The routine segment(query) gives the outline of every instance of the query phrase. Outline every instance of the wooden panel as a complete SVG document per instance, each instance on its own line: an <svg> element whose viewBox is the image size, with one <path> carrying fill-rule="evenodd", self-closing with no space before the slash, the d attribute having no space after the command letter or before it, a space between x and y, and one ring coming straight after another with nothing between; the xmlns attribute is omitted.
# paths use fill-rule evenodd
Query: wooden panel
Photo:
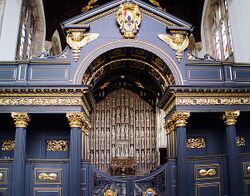
<svg viewBox="0 0 250 196"><path fill-rule="evenodd" d="M197 164L199 165L194 165L194 172L195 180L216 180L220 179L220 165L218 164Z"/></svg>
<svg viewBox="0 0 250 196"><path fill-rule="evenodd" d="M187 73L188 73L188 79L193 81L197 80L202 81L222 81L222 69L220 68L195 68L197 69L192 68L194 69L189 69Z"/></svg>
<svg viewBox="0 0 250 196"><path fill-rule="evenodd" d="M233 72L233 76L235 81L250 81L250 72L249 68L241 68L239 69L235 68Z"/></svg>
<svg viewBox="0 0 250 196"><path fill-rule="evenodd" d="M250 180L244 180L243 185L244 183L244 193L245 195L249 195L250 193Z"/></svg>
<svg viewBox="0 0 250 196"><path fill-rule="evenodd" d="M31 67L30 72L30 80L32 81L36 81L41 80L39 81L63 80L67 80L68 78L68 67L57 67L53 66L53 69L50 65L50 67L46 66L40 67L42 66L33 66L35 67Z"/></svg>
<svg viewBox="0 0 250 196"><path fill-rule="evenodd" d="M4 81L5 80L7 81L12 80L16 80L17 74L17 68L15 67L11 67L7 68L6 66L6 68L0 67L0 81Z"/></svg>
<svg viewBox="0 0 250 196"><path fill-rule="evenodd" d="M34 169L35 177L35 184L62 184L62 169L46 168L36 168Z"/></svg>
<svg viewBox="0 0 250 196"><path fill-rule="evenodd" d="M8 196L9 194L9 192L7 188L0 188L0 196Z"/></svg>
<svg viewBox="0 0 250 196"><path fill-rule="evenodd" d="M34 188L33 192L34 194L32 195L37 196L61 196L62 194L62 189L60 188Z"/></svg>
<svg viewBox="0 0 250 196"><path fill-rule="evenodd" d="M220 196L221 194L221 186L219 182L214 182L216 183L196 183L195 186L195 196Z"/></svg>

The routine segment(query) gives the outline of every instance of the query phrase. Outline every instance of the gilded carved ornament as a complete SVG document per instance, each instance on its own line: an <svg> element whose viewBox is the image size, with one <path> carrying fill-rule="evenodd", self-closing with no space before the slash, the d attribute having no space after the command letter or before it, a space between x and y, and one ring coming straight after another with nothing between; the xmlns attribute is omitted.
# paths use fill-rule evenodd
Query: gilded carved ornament
<svg viewBox="0 0 250 196"><path fill-rule="evenodd" d="M155 191L151 188L147 189L144 193L144 196L156 196L156 191Z"/></svg>
<svg viewBox="0 0 250 196"><path fill-rule="evenodd" d="M15 146L15 141L11 140L7 140L3 141L3 142L1 147L2 151L10 151L14 150Z"/></svg>
<svg viewBox="0 0 250 196"><path fill-rule="evenodd" d="M80 112L77 112L73 113L66 113L66 116L69 122L70 127L73 128L81 128L84 120L84 113Z"/></svg>
<svg viewBox="0 0 250 196"><path fill-rule="evenodd" d="M120 30L123 35L124 38L127 39L134 39L136 34L139 29L139 26L141 22L142 18L142 16L138 5L131 3L123 3L125 4L121 4L116 14L116 18L118 23L120 26Z"/></svg>
<svg viewBox="0 0 250 196"><path fill-rule="evenodd" d="M30 120L30 116L26 113L22 113L12 112L11 115L14 121L15 126L19 128L25 128L27 127L28 123Z"/></svg>
<svg viewBox="0 0 250 196"><path fill-rule="evenodd" d="M227 126L234 126L236 124L238 116L240 115L240 111L238 110L236 111L225 111L225 112L222 117L222 118Z"/></svg>
<svg viewBox="0 0 250 196"><path fill-rule="evenodd" d="M68 141L62 140L48 140L47 143L47 151L54 151L52 152L61 151L67 151L68 149Z"/></svg>
<svg viewBox="0 0 250 196"><path fill-rule="evenodd" d="M244 137L242 136L237 136L236 139L236 146L240 146L238 147L242 146L246 146L246 141Z"/></svg>
<svg viewBox="0 0 250 196"><path fill-rule="evenodd" d="M77 62L80 56L80 52L82 47L93 41L99 37L99 34L97 33L84 33L85 31L85 29L71 29L67 31L67 35L66 40L69 46L73 49L73 53L74 61Z"/></svg>
<svg viewBox="0 0 250 196"><path fill-rule="evenodd" d="M187 145L186 143L187 148L192 149L197 149L206 148L206 143L204 138L189 138L187 141Z"/></svg>
<svg viewBox="0 0 250 196"><path fill-rule="evenodd" d="M4 177L4 173L0 172L0 181L3 181Z"/></svg>
<svg viewBox="0 0 250 196"><path fill-rule="evenodd" d="M211 177L216 175L217 174L216 170L212 168L213 169L207 169L209 170L203 169L199 170L199 175L202 177Z"/></svg>
<svg viewBox="0 0 250 196"><path fill-rule="evenodd" d="M88 131L90 130L91 126L90 122L85 118L85 119L82 125L82 132L86 135L88 135Z"/></svg>
<svg viewBox="0 0 250 196"><path fill-rule="evenodd" d="M182 52L188 47L189 43L189 39L187 35L179 33L173 33L172 35L164 34L158 34L158 36L161 40L169 45L172 49L176 51L176 58L179 64L182 58Z"/></svg>
<svg viewBox="0 0 250 196"><path fill-rule="evenodd" d="M175 126L178 127L183 127L187 125L187 121L190 116L190 113L188 112L175 112L172 117L173 121L175 122Z"/></svg>
<svg viewBox="0 0 250 196"><path fill-rule="evenodd" d="M40 173L38 177L39 180L44 181L56 181L58 177L56 173Z"/></svg>
<svg viewBox="0 0 250 196"><path fill-rule="evenodd" d="M116 194L110 189L108 189L108 190L104 192L103 196L116 196Z"/></svg>
<svg viewBox="0 0 250 196"><path fill-rule="evenodd" d="M81 11L84 12L84 13L97 6L96 4L94 7L94 4L99 0L90 0L87 5L82 8Z"/></svg>

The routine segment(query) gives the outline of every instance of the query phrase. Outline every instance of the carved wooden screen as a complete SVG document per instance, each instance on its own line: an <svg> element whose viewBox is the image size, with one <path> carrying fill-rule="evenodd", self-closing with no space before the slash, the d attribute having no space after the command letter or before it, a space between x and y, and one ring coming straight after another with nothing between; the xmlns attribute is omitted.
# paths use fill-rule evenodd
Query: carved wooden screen
<svg viewBox="0 0 250 196"><path fill-rule="evenodd" d="M140 98L137 94L125 89L119 89L111 93L103 100L98 103L91 116L92 125L92 129L90 133L90 156L91 162L95 164L100 169L107 172L110 172L111 162L113 158L127 158L131 157L134 158L136 165L136 174L140 175L148 172L156 167L156 139L155 116L155 111L152 106Z"/></svg>

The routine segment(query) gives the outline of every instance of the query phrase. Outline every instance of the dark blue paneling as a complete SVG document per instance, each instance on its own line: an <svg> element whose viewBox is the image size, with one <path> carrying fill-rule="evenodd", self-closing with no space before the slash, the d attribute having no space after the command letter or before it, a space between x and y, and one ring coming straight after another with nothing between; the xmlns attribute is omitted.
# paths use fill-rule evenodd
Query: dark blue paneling
<svg viewBox="0 0 250 196"><path fill-rule="evenodd" d="M223 79L222 67L206 67L204 66L202 67L188 68L187 72L188 78L188 80L193 81L222 81Z"/></svg>
<svg viewBox="0 0 250 196"><path fill-rule="evenodd" d="M250 68L248 67L233 67L233 77L235 81L250 81Z"/></svg>
<svg viewBox="0 0 250 196"><path fill-rule="evenodd" d="M15 81L17 78L17 66L13 66L12 65L8 66L0 66L0 82L9 81Z"/></svg>

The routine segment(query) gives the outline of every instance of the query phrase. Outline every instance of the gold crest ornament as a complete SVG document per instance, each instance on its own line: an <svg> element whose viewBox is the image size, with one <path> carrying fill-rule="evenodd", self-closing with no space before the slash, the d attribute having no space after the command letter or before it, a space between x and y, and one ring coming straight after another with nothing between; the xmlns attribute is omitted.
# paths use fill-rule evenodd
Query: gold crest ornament
<svg viewBox="0 0 250 196"><path fill-rule="evenodd" d="M74 61L77 62L80 56L80 52L82 47L93 41L99 37L99 34L97 33L84 33L85 30L75 29L76 30L72 29L67 31L67 35L66 40L69 46L73 49L73 53Z"/></svg>
<svg viewBox="0 0 250 196"><path fill-rule="evenodd" d="M159 38L166 43L174 50L176 51L176 58L179 64L182 58L182 52L188 47L189 43L189 39L187 35L182 34L178 33L174 33L173 35L161 34L158 35Z"/></svg>
<svg viewBox="0 0 250 196"><path fill-rule="evenodd" d="M104 196L116 196L116 195L113 191L109 189L110 190L105 191L103 195Z"/></svg>
<svg viewBox="0 0 250 196"><path fill-rule="evenodd" d="M149 188L149 190L148 188L144 194L144 196L156 196L156 192L151 188Z"/></svg>
<svg viewBox="0 0 250 196"><path fill-rule="evenodd" d="M97 6L96 4L94 7L94 4L99 0L90 0L87 5L83 7L81 11L84 12L84 13Z"/></svg>
<svg viewBox="0 0 250 196"><path fill-rule="evenodd" d="M141 22L142 16L138 5L131 3L123 3L125 4L121 4L116 14L117 21L120 26L121 33L122 33L124 38L127 39L134 39L135 37L135 35L139 29L139 26Z"/></svg>

